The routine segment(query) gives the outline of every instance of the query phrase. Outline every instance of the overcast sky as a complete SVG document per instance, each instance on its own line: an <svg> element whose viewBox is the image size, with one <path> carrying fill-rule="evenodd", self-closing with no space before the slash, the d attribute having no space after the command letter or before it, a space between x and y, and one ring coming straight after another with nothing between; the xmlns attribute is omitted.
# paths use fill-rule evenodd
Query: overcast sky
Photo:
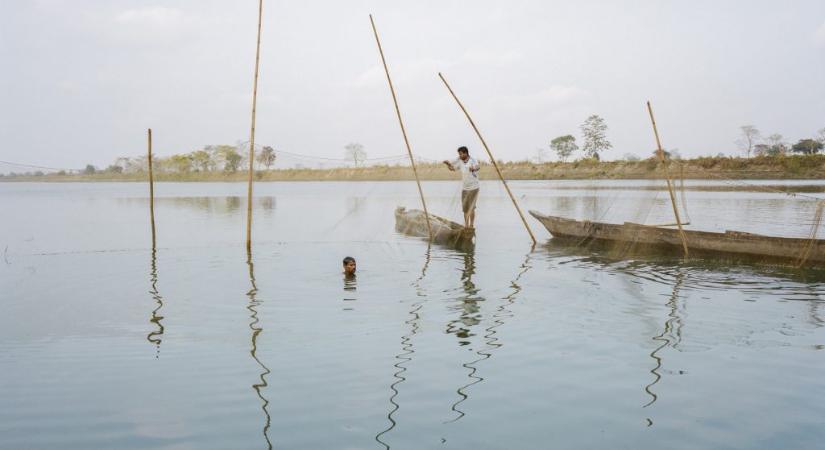
<svg viewBox="0 0 825 450"><path fill-rule="evenodd" d="M405 152L367 14L374 13L415 154L442 160L463 144L479 155L483 151L463 116L436 75L443 72L478 124L497 158L511 160L529 158L556 136L573 133L580 140L579 124L591 113L605 117L614 148L603 155L607 159L619 159L626 153L648 155L655 146L644 104L652 100L665 147L678 148L684 157L735 152L739 125L754 124L765 134L780 133L793 143L825 127L825 1L486 1L265 1L258 105L257 142L287 151L339 159L347 142L361 142L371 158ZM141 155L145 150L145 128L154 128L156 153L164 155L248 139L258 0L0 0L0 160L69 168L108 164L119 156Z"/></svg>

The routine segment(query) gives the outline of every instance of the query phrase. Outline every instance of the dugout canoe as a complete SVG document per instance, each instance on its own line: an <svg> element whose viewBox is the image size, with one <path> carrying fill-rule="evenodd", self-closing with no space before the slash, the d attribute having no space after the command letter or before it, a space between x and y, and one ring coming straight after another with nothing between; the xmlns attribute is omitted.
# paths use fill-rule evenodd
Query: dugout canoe
<svg viewBox="0 0 825 450"><path fill-rule="evenodd" d="M439 244L460 248L467 248L474 245L473 241L475 234L475 230L471 228L467 228L457 223L429 213L431 227L434 235L433 242ZM396 231L408 235L429 238L429 234L427 226L426 217L423 211L415 209L408 210L404 207L400 206L395 209Z"/></svg>
<svg viewBox="0 0 825 450"><path fill-rule="evenodd" d="M807 266L825 266L825 240L817 239L776 237L736 231L715 232L684 230L689 251L701 254L713 254L738 255L754 259L760 259ZM578 239L583 242L591 241L657 248L677 254L682 254L682 243L678 229L645 225L627 222L623 224L614 224L582 220L582 221L547 215L531 210L530 214L543 224L554 237Z"/></svg>

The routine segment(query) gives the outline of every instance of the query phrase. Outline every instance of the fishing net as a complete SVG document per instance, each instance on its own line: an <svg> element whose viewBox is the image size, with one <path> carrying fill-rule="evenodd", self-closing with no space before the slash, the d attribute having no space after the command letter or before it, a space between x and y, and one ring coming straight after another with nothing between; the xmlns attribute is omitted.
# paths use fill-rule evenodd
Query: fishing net
<svg viewBox="0 0 825 450"><path fill-rule="evenodd" d="M717 261L732 261L774 265L821 266L825 247L818 237L824 207L821 199L813 193L820 190L815 180L806 186L802 182L746 181L710 173L711 179L685 180L682 161L652 161L648 162L659 178L648 180L602 180L595 177L566 185L562 183L547 188L560 191L554 205L545 206L543 214L555 218L576 220L575 224L558 224L548 219L552 246L587 255L595 252L618 259L646 256L682 259L686 257ZM680 233L678 224L682 225L685 234Z"/></svg>

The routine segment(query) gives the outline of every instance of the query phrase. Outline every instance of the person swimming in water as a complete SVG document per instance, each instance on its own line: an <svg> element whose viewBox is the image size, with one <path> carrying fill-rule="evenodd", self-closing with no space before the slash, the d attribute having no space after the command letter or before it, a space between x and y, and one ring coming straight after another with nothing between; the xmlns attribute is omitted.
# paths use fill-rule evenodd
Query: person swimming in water
<svg viewBox="0 0 825 450"><path fill-rule="evenodd" d="M348 256L343 259L343 272L346 277L354 277L356 273L356 261L352 256Z"/></svg>

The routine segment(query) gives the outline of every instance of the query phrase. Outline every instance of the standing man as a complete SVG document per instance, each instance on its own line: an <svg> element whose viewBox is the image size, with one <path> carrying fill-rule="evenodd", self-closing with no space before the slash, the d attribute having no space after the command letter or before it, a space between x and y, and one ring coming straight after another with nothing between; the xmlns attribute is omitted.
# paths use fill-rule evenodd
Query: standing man
<svg viewBox="0 0 825 450"><path fill-rule="evenodd" d="M465 227L474 229L475 209L479 191L479 181L478 172L480 167L477 161L469 156L469 152L466 146L457 148L458 158L452 161L447 160L443 161L450 171L460 170L462 177L462 208L464 215L464 219Z"/></svg>

